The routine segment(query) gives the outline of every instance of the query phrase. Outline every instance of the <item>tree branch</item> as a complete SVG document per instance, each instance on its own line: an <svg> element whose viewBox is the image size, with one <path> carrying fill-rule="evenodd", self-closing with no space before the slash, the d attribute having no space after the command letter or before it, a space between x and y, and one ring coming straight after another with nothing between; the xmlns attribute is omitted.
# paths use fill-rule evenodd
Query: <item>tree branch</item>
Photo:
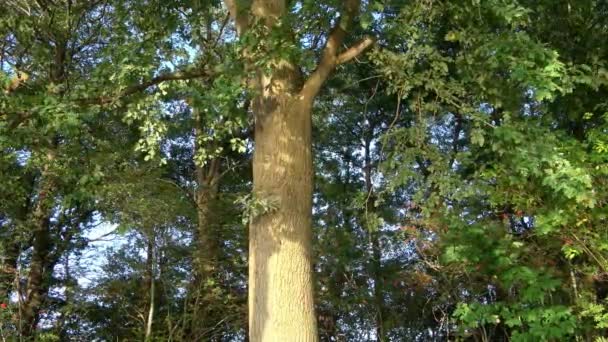
<svg viewBox="0 0 608 342"><path fill-rule="evenodd" d="M141 83L130 86L117 94L111 95L106 95L94 97L76 99L75 101L82 105L106 105L112 103L118 99L123 98L136 93L144 91L150 87L160 84L167 81L180 80L187 80L213 76L213 73L208 70L202 68L199 70L193 70L179 71L162 74ZM31 116L30 112L25 111L20 113L10 113L4 112L0 113L0 120L7 120L11 116L16 116L10 127L16 127ZM6 89L4 94L10 94L8 93L14 89Z"/></svg>
<svg viewBox="0 0 608 342"><path fill-rule="evenodd" d="M344 12L340 17L336 24L329 34L319 62L316 68L305 83L300 93L301 98L312 101L328 77L338 64L346 62L361 53L374 42L369 37L362 41L341 54L339 54L339 50L354 19L359 14L360 0L345 0L344 5Z"/></svg>
<svg viewBox="0 0 608 342"><path fill-rule="evenodd" d="M110 103L116 100L116 99L126 97L145 90L151 87L167 81L180 80L187 80L200 78L213 75L212 73L202 67L200 70L193 70L179 71L162 74L146 81L128 87L116 95L109 95L90 98L80 99L79 102L86 104L97 104L102 105Z"/></svg>
<svg viewBox="0 0 608 342"><path fill-rule="evenodd" d="M242 35L246 29L248 25L248 16L245 9L239 7L237 3L240 0L225 0L223 1L229 12L231 19L234 21L238 37Z"/></svg>
<svg viewBox="0 0 608 342"><path fill-rule="evenodd" d="M312 100L318 93L321 87L335 67L337 60L337 55L338 49L342 42L347 32L338 25L330 33L324 48L322 56L316 68L306 81L300 93L300 96L305 99Z"/></svg>
<svg viewBox="0 0 608 342"><path fill-rule="evenodd" d="M345 51L340 54L337 59L337 64L342 64L348 62L354 58L362 54L368 48L376 42L372 37L365 37L354 45L349 48Z"/></svg>

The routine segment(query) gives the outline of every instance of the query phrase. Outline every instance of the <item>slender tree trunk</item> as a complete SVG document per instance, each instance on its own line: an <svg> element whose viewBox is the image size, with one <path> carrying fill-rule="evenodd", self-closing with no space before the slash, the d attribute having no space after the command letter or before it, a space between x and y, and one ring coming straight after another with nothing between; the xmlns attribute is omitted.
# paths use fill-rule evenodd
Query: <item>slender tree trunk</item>
<svg viewBox="0 0 608 342"><path fill-rule="evenodd" d="M386 341L386 333L384 327L384 281L382 275L382 267L381 262L382 254L380 244L380 227L370 227L369 232L371 252L370 269L373 279L374 284L373 289L374 302L376 313L375 317L376 329L376 336L378 341L382 342ZM375 198L372 180L372 167L373 169L371 154L371 139L374 127L370 126L365 138L364 153L364 173L367 197L366 208L366 215L371 215L375 214Z"/></svg>
<svg viewBox="0 0 608 342"><path fill-rule="evenodd" d="M148 314L146 322L145 333L145 341L150 341L152 337L152 327L154 318L155 304L155 277L154 273L155 257L154 246L155 242L153 230L148 237L147 252L147 258L146 262L147 264L148 290L149 297Z"/></svg>
<svg viewBox="0 0 608 342"><path fill-rule="evenodd" d="M145 337L145 341L151 341L152 335L152 327L154 318L155 306L154 300L155 296L155 282L153 279L150 284L149 294L150 292L149 301L149 307L146 325Z"/></svg>
<svg viewBox="0 0 608 342"><path fill-rule="evenodd" d="M213 299L210 294L214 293L213 289L216 269L216 260L217 246L214 235L210 228L212 221L210 215L211 212L210 207L211 196L210 189L200 189L196 195L197 214L196 251L195 258L194 295L195 305L190 330L190 335L195 339L200 338L209 333L215 323L213 321L212 308Z"/></svg>
<svg viewBox="0 0 608 342"><path fill-rule="evenodd" d="M208 161L205 166L197 165L195 171L197 186L195 197L197 212L197 229L195 237L196 251L195 259L194 294L195 305L193 315L197 319L191 323L190 331L191 338L200 339L203 335L208 334L214 325L211 304L214 300L208 296L213 292L213 286L218 286L216 281L216 270L218 255L217 237L211 226L213 222L211 206L219 191L220 170L221 162L217 157ZM200 144L205 134L203 125L199 114L195 109L195 127L196 151L203 147Z"/></svg>
<svg viewBox="0 0 608 342"><path fill-rule="evenodd" d="M381 253L379 239L379 233L376 231L371 233L372 245L372 272L374 283L374 299L376 310L376 332L377 340L381 342L387 341L384 323L384 282L382 273L381 258Z"/></svg>
<svg viewBox="0 0 608 342"><path fill-rule="evenodd" d="M44 282L48 282L51 271L47 264L47 258L52 247L51 238L48 229L49 217L45 215L38 209L35 215L34 239L32 256L30 266L29 274L26 287L25 300L22 304L20 321L19 323L22 336L27 337L32 336L36 328L39 317L39 311L48 290L48 286Z"/></svg>
<svg viewBox="0 0 608 342"><path fill-rule="evenodd" d="M40 184L40 190L38 194L38 198L33 210L31 222L31 226L33 233L33 249L30 264L30 268L25 291L25 299L21 304L20 315L18 324L20 332L23 337L30 337L34 334L39 317L39 310L46 296L49 286L50 272L52 272L52 267L50 267L50 255L53 245L51 234L49 229L53 198L52 194L55 188L52 179L50 179L50 164L52 164L55 158L54 151L50 150L47 154L47 162L41 174Z"/></svg>
<svg viewBox="0 0 608 342"><path fill-rule="evenodd" d="M196 194L197 218L197 253L196 258L198 277L203 281L214 276L217 259L217 240L214 232L211 228L212 221L211 214L211 203L216 197L218 192L220 171L220 163L218 159L214 159L209 162L209 167L207 171L202 167L197 166L196 169L198 188Z"/></svg>

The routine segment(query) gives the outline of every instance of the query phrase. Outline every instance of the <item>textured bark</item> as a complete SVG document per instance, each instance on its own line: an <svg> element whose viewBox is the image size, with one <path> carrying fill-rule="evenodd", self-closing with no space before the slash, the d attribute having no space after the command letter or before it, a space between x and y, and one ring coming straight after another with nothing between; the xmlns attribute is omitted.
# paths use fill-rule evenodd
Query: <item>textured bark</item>
<svg viewBox="0 0 608 342"><path fill-rule="evenodd" d="M255 118L255 148L253 162L253 189L255 197L272 203L273 208L252 220L249 232L249 334L251 341L318 341L317 321L314 309L312 259L312 188L313 180L311 132L311 114L312 96L297 97L302 78L297 67L284 60L278 60L270 76L259 71L255 84L258 96L252 104ZM253 1L251 12L269 26L285 13L285 1Z"/></svg>
<svg viewBox="0 0 608 342"><path fill-rule="evenodd" d="M298 67L286 60L276 59L270 62L271 70L258 69L256 78L250 84L256 95L252 108L255 120L255 148L253 162L253 190L255 198L272 205L252 220L249 231L249 337L251 341L318 341L318 336L313 294L312 247L312 203L313 181L311 126L311 114L313 101L323 84L337 64L350 60L371 44L372 40L368 39L343 52L339 53L350 22L358 12L359 0L346 0L341 18L329 34L318 66L305 83ZM260 22L271 29L278 20L286 14L287 1L283 0L253 0L249 8L240 8L238 0L224 0L240 36L245 32L250 21ZM243 56L251 68L254 64L245 48Z"/></svg>
<svg viewBox="0 0 608 342"><path fill-rule="evenodd" d="M198 274L201 278L205 278L213 276L217 260L217 240L213 231L210 226L212 221L211 216L211 202L217 197L220 174L220 163L218 159L214 159L209 162L208 169L197 166L196 171L198 188L196 193L197 219L197 270Z"/></svg>
<svg viewBox="0 0 608 342"><path fill-rule="evenodd" d="M256 146L253 164L254 194L259 198L264 198L274 203L277 208L254 219L250 227L249 294L249 317L250 337L252 341L317 341L316 317L314 310L311 250L312 196L311 116L309 103L302 102L283 94L273 94L264 98L260 98L256 110ZM284 80L290 84L293 80L288 77Z"/></svg>
<svg viewBox="0 0 608 342"><path fill-rule="evenodd" d="M216 322L213 322L213 312L211 304L213 300L208 296L214 291L209 285L211 280L217 280L216 267L218 256L218 247L217 234L213 230L211 224L213 222L211 206L219 191L221 164L219 159L212 159L204 166L196 165L195 172L197 187L195 198L197 213L197 228L195 236L196 251L194 257L193 306L192 319L187 329L187 337L195 340L200 339L209 334ZM195 128L194 132L196 141L195 147L196 151L204 147L199 144L205 134L204 127L199 115L195 109L194 114Z"/></svg>
<svg viewBox="0 0 608 342"><path fill-rule="evenodd" d="M197 229L195 237L196 251L195 258L194 293L193 320L191 323L189 335L195 339L199 339L208 334L215 325L212 309L213 298L209 298L214 289L209 284L217 278L216 272L217 254L217 239L210 225L212 221L210 204L214 196L217 192L215 188L211 188L205 187L204 183L198 183L203 185L204 189L199 189L196 194L197 216Z"/></svg>
<svg viewBox="0 0 608 342"><path fill-rule="evenodd" d="M54 190L53 182L49 179L48 166L42 171L41 182L41 189L38 195L38 199L32 215L33 247L29 273L25 290L25 298L21 304L19 326L21 335L25 337L32 336L35 332L39 317L39 310L48 292L50 276L55 262L50 256L53 244L51 234L49 227L50 221L52 196L50 195ZM50 153L47 157L50 163L55 157Z"/></svg>
<svg viewBox="0 0 608 342"><path fill-rule="evenodd" d="M312 193L311 118L312 96L298 96L302 78L298 69L286 60L275 60L270 75L259 70L256 78L251 84L257 94L252 106L255 119L255 148L253 162L253 190L255 198L272 203L274 208L252 219L249 231L249 341L318 341L314 304L311 255ZM249 20L247 15L252 15L270 28L286 12L286 2L281 0L253 0L249 14L238 8L235 1L227 1L227 5L235 22L239 34L243 34Z"/></svg>
<svg viewBox="0 0 608 342"><path fill-rule="evenodd" d="M295 99L287 93L274 93L270 91L256 101L254 110L256 117L255 135L256 143L253 165L254 194L259 198L264 198L273 203L277 208L253 220L250 229L249 305L250 335L252 341L317 341L316 320L314 309L311 250L312 198L311 111L310 103ZM285 64L272 80L283 89L294 89L299 77L292 66ZM261 77L261 89L267 89L270 85L270 80Z"/></svg>

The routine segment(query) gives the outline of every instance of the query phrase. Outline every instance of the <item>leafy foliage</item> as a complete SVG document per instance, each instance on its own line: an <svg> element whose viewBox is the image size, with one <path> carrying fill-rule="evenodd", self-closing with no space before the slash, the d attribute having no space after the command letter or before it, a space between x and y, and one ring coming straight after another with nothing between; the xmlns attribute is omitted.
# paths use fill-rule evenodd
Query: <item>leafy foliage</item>
<svg viewBox="0 0 608 342"><path fill-rule="evenodd" d="M371 52L337 68L314 104L315 193L313 200L314 262L318 322L321 340L441 341L446 340L518 341L604 340L608 322L608 239L606 223L608 160L608 6L602 1L459 0L455 1L364 1L345 45L354 46L357 38L371 34L377 41ZM288 14L271 27L255 21L240 39L223 3L215 1L37 1L9 0L0 13L0 337L27 340L243 340L246 334L247 224L282 205L264 194L251 194L250 153L255 149L250 106L257 93L249 84L257 77L268 77L278 60L300 65L303 77L313 72L329 30L341 14L342 1L287 1Z"/></svg>

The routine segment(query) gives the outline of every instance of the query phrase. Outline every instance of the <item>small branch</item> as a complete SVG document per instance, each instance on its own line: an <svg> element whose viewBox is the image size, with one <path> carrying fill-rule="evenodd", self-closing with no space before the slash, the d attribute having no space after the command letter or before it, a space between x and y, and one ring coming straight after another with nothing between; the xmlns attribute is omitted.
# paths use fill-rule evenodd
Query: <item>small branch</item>
<svg viewBox="0 0 608 342"><path fill-rule="evenodd" d="M230 19L230 15L228 14L223 21L221 26L217 37L211 49L215 49L218 43L222 37L223 35L224 30Z"/></svg>
<svg viewBox="0 0 608 342"><path fill-rule="evenodd" d="M376 42L372 37L365 37L354 45L349 48L345 51L340 54L337 59L337 64L342 64L348 62L362 54L362 53Z"/></svg>
<svg viewBox="0 0 608 342"><path fill-rule="evenodd" d="M86 239L87 243L99 242L112 241L112 239L105 239L108 237L117 233L118 229L118 226L110 231L101 235L98 237L90 239Z"/></svg>
<svg viewBox="0 0 608 342"><path fill-rule="evenodd" d="M449 166L450 170L453 168L457 153L458 153L459 141L460 134L462 130L462 124L463 120L462 115L458 114L460 113L454 113L455 117L454 118L456 122L453 133L452 142L453 146L452 147L452 151L449 162Z"/></svg>
<svg viewBox="0 0 608 342"><path fill-rule="evenodd" d="M202 68L201 70L191 71L180 71L162 74L142 83L133 85L125 89L117 95L102 96L91 98L80 99L79 102L86 104L97 104L101 105L110 103L120 98L126 97L145 90L151 87L167 81L180 80L188 80L211 76L211 72Z"/></svg>

